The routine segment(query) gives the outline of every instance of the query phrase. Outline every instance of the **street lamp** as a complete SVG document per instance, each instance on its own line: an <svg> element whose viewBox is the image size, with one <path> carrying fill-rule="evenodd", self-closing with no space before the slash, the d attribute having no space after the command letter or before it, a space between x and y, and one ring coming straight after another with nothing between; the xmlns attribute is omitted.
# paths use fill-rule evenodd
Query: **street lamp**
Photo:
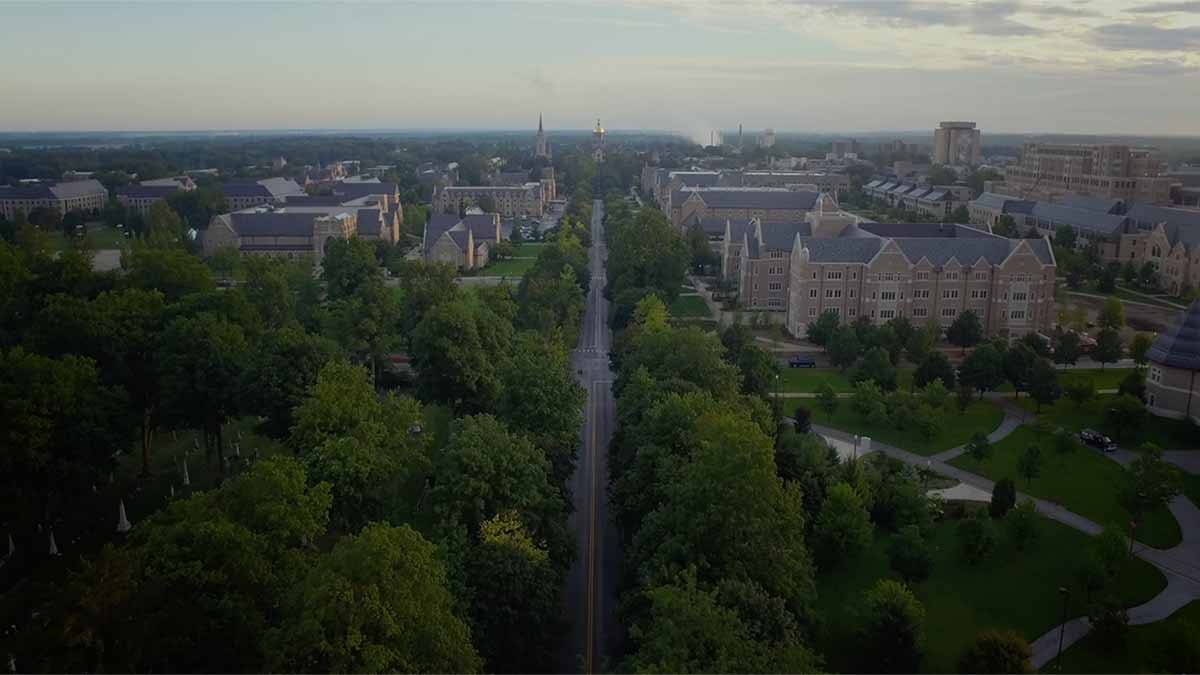
<svg viewBox="0 0 1200 675"><path fill-rule="evenodd" d="M1132 557L1134 548L1134 540L1137 523L1136 521L1131 519L1130 524L1130 541L1129 556Z"/></svg>
<svg viewBox="0 0 1200 675"><path fill-rule="evenodd" d="M857 457L857 451L859 444L861 436L859 435L854 435L854 446L852 456L852 461L855 461Z"/></svg>
<svg viewBox="0 0 1200 675"><path fill-rule="evenodd" d="M1058 591L1063 598L1063 609L1060 626L1060 638L1056 660L1056 671L1062 672L1061 658L1065 634L1065 626L1067 618L1067 614L1069 595L1069 590L1064 586L1060 586Z"/></svg>

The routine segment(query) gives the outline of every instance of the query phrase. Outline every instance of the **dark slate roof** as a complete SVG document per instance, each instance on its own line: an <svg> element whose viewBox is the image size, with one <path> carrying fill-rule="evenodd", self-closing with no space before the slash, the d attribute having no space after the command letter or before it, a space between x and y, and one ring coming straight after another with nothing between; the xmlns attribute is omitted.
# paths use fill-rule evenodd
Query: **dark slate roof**
<svg viewBox="0 0 1200 675"><path fill-rule="evenodd" d="M743 236L752 236L754 232L755 228L753 221L748 220L746 221L731 221L730 225L731 243L738 245L742 243Z"/></svg>
<svg viewBox="0 0 1200 675"><path fill-rule="evenodd" d="M222 187L222 191L226 197L242 198L249 197L258 197L271 198L272 194L269 190L256 182L245 182L240 181L225 183Z"/></svg>
<svg viewBox="0 0 1200 675"><path fill-rule="evenodd" d="M811 261L826 263L867 263L878 253L885 240L871 237L869 238L814 238L802 239L802 243L809 251Z"/></svg>
<svg viewBox="0 0 1200 675"><path fill-rule="evenodd" d="M342 205L347 200L343 197L335 195L293 195L285 197L285 205L292 206L337 206Z"/></svg>
<svg viewBox="0 0 1200 675"><path fill-rule="evenodd" d="M947 192L943 190L934 190L921 198L925 201L940 201L946 197Z"/></svg>
<svg viewBox="0 0 1200 675"><path fill-rule="evenodd" d="M1102 213L1113 214L1119 214L1124 204L1123 200L1072 193L1068 193L1060 197L1056 203L1069 207Z"/></svg>
<svg viewBox="0 0 1200 675"><path fill-rule="evenodd" d="M726 225L730 219L722 217L703 217L701 218L696 218L692 224L698 226L710 237L717 236L723 236L725 231Z"/></svg>
<svg viewBox="0 0 1200 675"><path fill-rule="evenodd" d="M462 222L465 226L471 230L477 243L481 240L489 240L494 241L496 238L496 220L494 214L468 214L463 217Z"/></svg>
<svg viewBox="0 0 1200 675"><path fill-rule="evenodd" d="M907 237L911 238L926 237L995 237L996 235L965 225L940 223L892 223L862 222L858 224L859 229L883 237Z"/></svg>
<svg viewBox="0 0 1200 675"><path fill-rule="evenodd" d="M797 223L762 223L762 245L769 250L790 250L798 233L803 238L812 235L810 223L805 222Z"/></svg>
<svg viewBox="0 0 1200 675"><path fill-rule="evenodd" d="M1030 211L1029 215L1040 220L1047 220L1057 224L1065 224L1079 229L1106 235L1116 234L1123 226L1126 221L1126 217L1054 204L1039 202Z"/></svg>
<svg viewBox="0 0 1200 675"><path fill-rule="evenodd" d="M242 236L311 236L313 229L313 223L319 214L305 213L280 213L274 212L252 213L243 213L235 212L229 215L235 231Z"/></svg>
<svg viewBox="0 0 1200 675"><path fill-rule="evenodd" d="M379 236L381 230L380 209L357 209L357 231L361 234L369 234L372 236Z"/></svg>
<svg viewBox="0 0 1200 675"><path fill-rule="evenodd" d="M1023 239L1031 248L1035 254L1043 264L1051 264L1054 260L1050 243L1043 238L1041 239ZM1023 240L1010 240L1014 248L1017 243Z"/></svg>
<svg viewBox="0 0 1200 675"><path fill-rule="evenodd" d="M118 194L130 198L165 198L180 190L178 186L158 186L130 185L118 190Z"/></svg>
<svg viewBox="0 0 1200 675"><path fill-rule="evenodd" d="M972 204L979 207L999 210L1003 211L1007 203L1013 200L1013 198L1003 195L987 192L982 192L976 199L972 200Z"/></svg>
<svg viewBox="0 0 1200 675"><path fill-rule="evenodd" d="M365 183L342 183L335 183L332 187L334 194L341 196L347 199L355 199L370 195L383 194L391 195L397 192L397 184L393 182Z"/></svg>
<svg viewBox="0 0 1200 675"><path fill-rule="evenodd" d="M780 210L811 210L820 194L816 192L792 191L747 190L743 189L729 190L714 189L696 192L709 208Z"/></svg>
<svg viewBox="0 0 1200 675"><path fill-rule="evenodd" d="M931 264L939 266L945 264L953 258L965 266L971 266L981 257L991 264L999 264L1008 257L1011 248L1008 240L1003 238L935 238L923 237L915 238L901 237L893 239L905 255L914 264L923 258L928 259Z"/></svg>
<svg viewBox="0 0 1200 675"><path fill-rule="evenodd" d="M25 200L44 199L51 199L56 197L45 184L27 184L14 187L0 187L0 200L21 199Z"/></svg>
<svg viewBox="0 0 1200 675"><path fill-rule="evenodd" d="M866 184L864 187L870 188L877 187L883 184L885 182L881 179L875 179Z"/></svg>
<svg viewBox="0 0 1200 675"><path fill-rule="evenodd" d="M455 226L460 220L459 216L452 214L432 214L428 220L426 226L426 240L432 243L444 232Z"/></svg>
<svg viewBox="0 0 1200 675"><path fill-rule="evenodd" d="M720 178L720 174L715 172L711 173L707 172L702 173L684 172L676 172L673 177L679 179L681 184L686 187L713 187L717 185Z"/></svg>
<svg viewBox="0 0 1200 675"><path fill-rule="evenodd" d="M1200 228L1200 211L1186 209L1159 207L1140 203L1130 204L1126 215L1131 221L1154 225L1160 223L1169 225Z"/></svg>
<svg viewBox="0 0 1200 675"><path fill-rule="evenodd" d="M1030 200L1017 200L1009 200L1005 207L1004 212L1010 214L1019 214L1026 215L1030 214L1038 202Z"/></svg>
<svg viewBox="0 0 1200 675"><path fill-rule="evenodd" d="M1200 370L1200 300L1195 300L1189 308L1180 314L1167 330L1160 334L1147 353L1148 359L1153 362L1172 367L1188 370Z"/></svg>

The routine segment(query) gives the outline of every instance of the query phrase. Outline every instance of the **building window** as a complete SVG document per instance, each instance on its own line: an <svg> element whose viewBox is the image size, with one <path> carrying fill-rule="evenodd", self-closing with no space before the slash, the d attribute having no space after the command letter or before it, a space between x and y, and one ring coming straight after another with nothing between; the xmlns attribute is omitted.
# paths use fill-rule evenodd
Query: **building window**
<svg viewBox="0 0 1200 675"><path fill-rule="evenodd" d="M930 276L928 271L918 271L915 275L915 279L919 281L925 281L929 280Z"/></svg>
<svg viewBox="0 0 1200 675"><path fill-rule="evenodd" d="M848 317L852 317L856 316L857 312L857 308L853 307L852 307L848 309Z"/></svg>
<svg viewBox="0 0 1200 675"><path fill-rule="evenodd" d="M839 271L829 271L826 276L827 280L838 280L842 279L843 272Z"/></svg>
<svg viewBox="0 0 1200 675"><path fill-rule="evenodd" d="M943 276L944 279L950 281L954 281L958 280L959 276L959 272L946 272Z"/></svg>
<svg viewBox="0 0 1200 675"><path fill-rule="evenodd" d="M988 277L987 272L974 272L974 281L987 281Z"/></svg>
<svg viewBox="0 0 1200 675"><path fill-rule="evenodd" d="M912 309L912 317L928 317L928 309L923 307L917 307Z"/></svg>
<svg viewBox="0 0 1200 675"><path fill-rule="evenodd" d="M1149 373L1148 377L1149 381L1157 383L1161 382L1161 370L1156 367L1152 367L1149 369Z"/></svg>
<svg viewBox="0 0 1200 675"><path fill-rule="evenodd" d="M956 309L947 307L942 309L941 312L942 317L946 318L950 318L956 316Z"/></svg>
<svg viewBox="0 0 1200 675"><path fill-rule="evenodd" d="M768 291L778 291L782 290L782 282L771 282L768 286Z"/></svg>
<svg viewBox="0 0 1200 675"><path fill-rule="evenodd" d="M930 289L919 289L914 291L914 299L928 299L930 296Z"/></svg>
<svg viewBox="0 0 1200 675"><path fill-rule="evenodd" d="M825 296L828 299L837 298L841 298L842 294L841 289L826 289Z"/></svg>
<svg viewBox="0 0 1200 675"><path fill-rule="evenodd" d="M1024 319L1026 315L1025 310L1014 310L1010 312L1009 319Z"/></svg>
<svg viewBox="0 0 1200 675"><path fill-rule="evenodd" d="M809 292L809 298L812 299L818 298L817 297L818 292L816 288L812 288Z"/></svg>
<svg viewBox="0 0 1200 675"><path fill-rule="evenodd" d="M808 313L809 317L815 317L817 308L813 306L809 308L809 312Z"/></svg>
<svg viewBox="0 0 1200 675"><path fill-rule="evenodd" d="M773 308L778 308L782 307L782 299L778 298L769 298L767 301L767 306Z"/></svg>
<svg viewBox="0 0 1200 675"><path fill-rule="evenodd" d="M959 297L959 293L957 289L945 289L943 292L943 299L956 299Z"/></svg>
<svg viewBox="0 0 1200 675"><path fill-rule="evenodd" d="M833 306L826 309L827 312L831 312L835 315L839 315L840 313L840 307L836 306Z"/></svg>
<svg viewBox="0 0 1200 675"><path fill-rule="evenodd" d="M988 296L988 290L972 290L971 295L971 299L986 299Z"/></svg>
<svg viewBox="0 0 1200 675"><path fill-rule="evenodd" d="M1028 297L1028 292L1018 292L1014 291L1011 297L1012 301L1017 302L1023 302L1027 301Z"/></svg>
<svg viewBox="0 0 1200 675"><path fill-rule="evenodd" d="M882 319L893 319L896 315L896 311L892 309L881 309L878 316Z"/></svg>
<svg viewBox="0 0 1200 675"><path fill-rule="evenodd" d="M811 279L816 280L817 278L817 272L813 270Z"/></svg>

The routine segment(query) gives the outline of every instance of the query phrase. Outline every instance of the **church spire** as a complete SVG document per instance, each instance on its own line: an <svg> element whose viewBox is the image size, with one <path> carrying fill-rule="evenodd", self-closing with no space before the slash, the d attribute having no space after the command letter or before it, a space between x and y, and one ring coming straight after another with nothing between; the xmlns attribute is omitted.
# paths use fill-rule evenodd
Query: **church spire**
<svg viewBox="0 0 1200 675"><path fill-rule="evenodd" d="M539 119L538 132L541 133L543 132L543 128L542 115L543 114L539 113Z"/></svg>

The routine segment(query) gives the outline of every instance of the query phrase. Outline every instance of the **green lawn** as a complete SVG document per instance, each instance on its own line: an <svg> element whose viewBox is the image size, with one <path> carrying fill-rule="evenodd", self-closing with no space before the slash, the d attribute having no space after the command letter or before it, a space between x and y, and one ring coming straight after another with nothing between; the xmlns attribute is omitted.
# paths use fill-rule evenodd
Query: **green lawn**
<svg viewBox="0 0 1200 675"><path fill-rule="evenodd" d="M494 276L517 277L523 276L525 272L533 266L535 258L513 258L490 263L480 274L484 276Z"/></svg>
<svg viewBox="0 0 1200 675"><path fill-rule="evenodd" d="M994 445L991 457L981 463L968 455L961 456L950 463L956 467L997 480L1008 477L1016 480L1018 489L1034 496L1052 501L1103 526L1116 525L1125 526L1130 520L1130 513L1120 505L1118 497L1126 471L1115 462L1090 449L1080 449L1065 455L1054 450L1052 437L1040 437L1031 427L1022 425L1006 438ZM1178 524L1166 508L1145 516L1136 533L1137 540L1158 548L1168 548L1179 543L1181 536ZM1017 469L1019 458L1026 448L1035 444L1042 448L1040 475L1029 484L1019 476Z"/></svg>
<svg viewBox="0 0 1200 675"><path fill-rule="evenodd" d="M780 380L780 391L784 393L816 393L818 389L824 382L828 382L836 393L849 393L853 391L853 385L849 379L853 370L849 369L843 373L837 369L817 368L784 368ZM907 390L911 383L913 368L902 368L897 370L897 379L899 388Z"/></svg>
<svg viewBox="0 0 1200 675"><path fill-rule="evenodd" d="M1145 420L1138 429L1116 429L1106 424L1104 412L1113 395L1100 396L1080 407L1070 400L1061 399L1051 406L1043 406L1041 417L1046 419L1053 425L1075 431L1085 428L1100 430L1110 435L1121 447L1136 448L1147 441L1166 449L1191 449L1200 444L1200 429L1190 422L1147 415ZM1036 407L1035 403L1027 399L1022 399L1021 404L1032 412Z"/></svg>
<svg viewBox="0 0 1200 675"><path fill-rule="evenodd" d="M528 257L536 258L540 254L547 244L540 242L524 242L526 243L517 244L515 248L515 257L521 258Z"/></svg>
<svg viewBox="0 0 1200 675"><path fill-rule="evenodd" d="M687 295L680 294L676 299L669 307L669 311L672 316L679 318L707 318L711 317L711 312L701 296L695 294Z"/></svg>
<svg viewBox="0 0 1200 675"><path fill-rule="evenodd" d="M932 576L912 589L925 608L926 653L921 672L957 672L957 659L980 631L991 628L1013 628L1030 642L1059 623L1063 606L1057 589L1062 585L1073 589L1069 615L1083 614L1084 592L1078 588L1074 573L1091 540L1086 535L1048 519L1038 519L1039 537L1023 552L1017 551L1001 528L998 549L976 567L962 563L956 535L957 521L949 520L936 524L930 536L934 561ZM817 577L818 607L824 619L821 641L829 672L854 672L855 641L852 636L856 608L864 592L880 578L893 576L887 564L888 537L878 535L872 545L835 572ZM1150 599L1165 587L1165 579L1153 566L1135 557L1117 584L1118 593L1128 607Z"/></svg>
<svg viewBox="0 0 1200 675"><path fill-rule="evenodd" d="M124 246L126 239L122 231L107 226L95 225L88 228L88 237L91 241L93 250L107 249L118 249ZM51 248L55 250L62 250L66 245L66 239L61 229L48 234Z"/></svg>
<svg viewBox="0 0 1200 675"><path fill-rule="evenodd" d="M1003 411L989 401L973 401L964 413L959 414L956 408L945 415L942 433L931 440L924 439L914 428L899 432L885 421L865 420L851 408L850 400L842 400L834 413L830 415L816 405L812 405L812 422L855 434L866 435L875 440L923 455L932 455L966 443L977 432L987 434L995 430L1003 420Z"/></svg>
<svg viewBox="0 0 1200 675"><path fill-rule="evenodd" d="M1165 620L1143 625L1131 627L1123 643L1111 649L1094 635L1089 635L1063 652L1063 671L1073 673L1120 673L1181 672L1189 665L1174 663L1163 656L1168 652L1165 644L1168 634L1178 631L1183 637L1190 633L1193 640L1200 640L1200 601L1193 601ZM1052 672L1054 665L1053 660L1044 667L1045 672Z"/></svg>

